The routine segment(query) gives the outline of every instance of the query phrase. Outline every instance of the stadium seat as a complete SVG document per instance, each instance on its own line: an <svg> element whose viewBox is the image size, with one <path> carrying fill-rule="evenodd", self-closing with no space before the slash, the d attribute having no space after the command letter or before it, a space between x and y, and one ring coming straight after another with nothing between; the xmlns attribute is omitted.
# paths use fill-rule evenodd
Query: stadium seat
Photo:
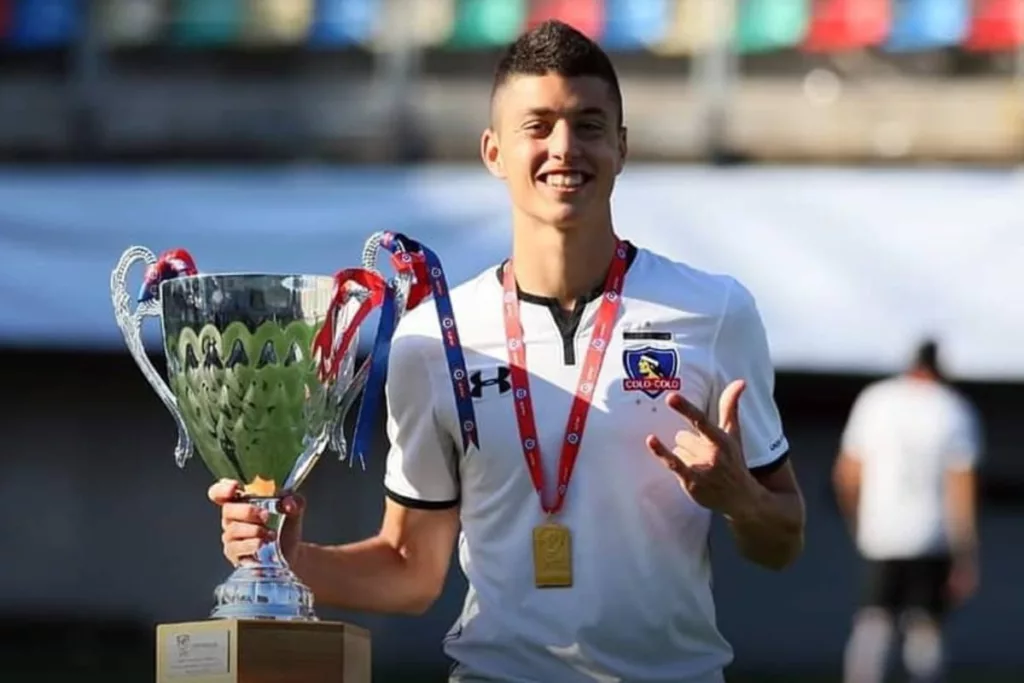
<svg viewBox="0 0 1024 683"><path fill-rule="evenodd" d="M810 0L739 0L734 36L736 49L742 53L752 53L767 52L799 46L806 34L810 19Z"/></svg>
<svg viewBox="0 0 1024 683"><path fill-rule="evenodd" d="M967 34L970 23L970 0L896 0L893 4L892 24L883 49L892 52L911 52L938 49L958 45Z"/></svg>
<svg viewBox="0 0 1024 683"><path fill-rule="evenodd" d="M527 15L527 0L457 0L454 29L449 45L458 48L485 48L508 44L513 41L525 26Z"/></svg>
<svg viewBox="0 0 1024 683"><path fill-rule="evenodd" d="M1018 50L1024 42L1024 3L1019 0L976 0L967 35L962 46L970 51L983 52L1009 52Z"/></svg>
<svg viewBox="0 0 1024 683"><path fill-rule="evenodd" d="M619 51L634 50L641 50L659 42L663 37L669 24L669 14L670 8L668 0L605 0L604 25L601 35L601 42L606 49Z"/></svg>
<svg viewBox="0 0 1024 683"><path fill-rule="evenodd" d="M247 44L272 46L279 45L294 45L304 42L311 28L313 9L313 0L246 0L241 39Z"/></svg>
<svg viewBox="0 0 1024 683"><path fill-rule="evenodd" d="M662 40L652 48L655 53L665 56L693 55L704 51L727 35L733 26L731 13L727 11L727 5L719 0L673 0L669 9L669 23Z"/></svg>
<svg viewBox="0 0 1024 683"><path fill-rule="evenodd" d="M308 38L308 44L318 48L345 47L369 43L373 39L376 32L381 9L380 0L316 0L312 23Z"/></svg>
<svg viewBox="0 0 1024 683"><path fill-rule="evenodd" d="M891 19L891 11L890 0L814 0L808 33L802 47L809 52L834 52L876 46L882 43L888 35Z"/></svg>
<svg viewBox="0 0 1024 683"><path fill-rule="evenodd" d="M7 43L17 48L24 49L50 48L67 46L76 38L85 18L86 6L83 0L17 0L13 4L10 29L7 38Z"/></svg>
<svg viewBox="0 0 1024 683"><path fill-rule="evenodd" d="M235 42L240 34L243 21L243 0L179 0L175 3L176 11L173 21L172 35L175 43L191 47L209 47L229 45Z"/></svg>
<svg viewBox="0 0 1024 683"><path fill-rule="evenodd" d="M594 40L600 40L602 30L604 26L604 4L602 0L532 0L527 20L527 28L532 28L548 20L559 20L572 26Z"/></svg>
<svg viewBox="0 0 1024 683"><path fill-rule="evenodd" d="M450 39L454 27L455 17L455 0L382 0L381 18L375 44L384 49L394 48L400 44L413 47L428 48L442 45Z"/></svg>
<svg viewBox="0 0 1024 683"><path fill-rule="evenodd" d="M164 25L164 20L168 10L168 0L97 0L97 24L101 39L104 44L115 46L138 46L152 44L158 41Z"/></svg>

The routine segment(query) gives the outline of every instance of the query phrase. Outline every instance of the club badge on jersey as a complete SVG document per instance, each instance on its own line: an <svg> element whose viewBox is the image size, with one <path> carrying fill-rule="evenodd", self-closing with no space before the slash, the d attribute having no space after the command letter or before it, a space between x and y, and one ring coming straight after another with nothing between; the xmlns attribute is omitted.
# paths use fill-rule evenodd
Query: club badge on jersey
<svg viewBox="0 0 1024 683"><path fill-rule="evenodd" d="M623 351L623 364L627 376L623 380L623 390L630 392L641 392L653 399L668 391L678 391L681 387L681 380L679 376L679 357L674 349L646 345L638 348L628 348Z"/></svg>

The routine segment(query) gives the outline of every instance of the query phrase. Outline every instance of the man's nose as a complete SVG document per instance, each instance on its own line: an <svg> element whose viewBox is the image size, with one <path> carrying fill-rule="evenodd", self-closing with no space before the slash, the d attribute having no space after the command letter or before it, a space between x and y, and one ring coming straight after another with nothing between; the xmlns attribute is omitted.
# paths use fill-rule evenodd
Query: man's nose
<svg viewBox="0 0 1024 683"><path fill-rule="evenodd" d="M577 141L572 126L566 121L560 120L554 126L549 136L549 154L564 161L574 157L577 149Z"/></svg>

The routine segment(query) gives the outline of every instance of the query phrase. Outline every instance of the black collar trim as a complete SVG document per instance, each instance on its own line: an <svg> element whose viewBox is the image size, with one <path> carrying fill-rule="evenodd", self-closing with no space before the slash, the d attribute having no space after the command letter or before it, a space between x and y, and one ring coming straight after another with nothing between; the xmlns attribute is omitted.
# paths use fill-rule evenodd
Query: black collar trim
<svg viewBox="0 0 1024 683"><path fill-rule="evenodd" d="M553 297L542 296L522 291L517 284L517 292L520 300L524 302L559 309L560 305L557 299ZM599 298L603 294L604 286L603 280L599 285L578 300L578 304L584 305ZM627 240L627 272L635 260L638 253L638 248ZM499 284L503 284L503 271L509 259L504 259L494 271Z"/></svg>

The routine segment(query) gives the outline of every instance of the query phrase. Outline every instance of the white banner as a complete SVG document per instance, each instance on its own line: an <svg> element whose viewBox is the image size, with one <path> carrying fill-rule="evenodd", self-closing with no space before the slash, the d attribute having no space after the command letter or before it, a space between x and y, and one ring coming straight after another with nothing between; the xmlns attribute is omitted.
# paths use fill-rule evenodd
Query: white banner
<svg viewBox="0 0 1024 683"><path fill-rule="evenodd" d="M948 366L963 378L1024 379L1024 318L1018 298L1024 294L1024 176L1010 171L869 170L748 168L739 170L667 166L630 166L621 178L614 200L616 227L625 238L696 266L735 274L755 293L766 324L773 354L780 369L884 372L899 368L921 335L935 334L945 343ZM454 284L505 257L509 242L509 203L502 184L473 166L432 166L407 168L126 170L0 170L0 344L119 349L123 344L113 318L109 290L109 272L126 246L140 243L157 252L176 245L190 249L202 270L329 273L358 263L364 239L378 229L400 230L425 242L439 253ZM149 340L156 341L156 323L150 325Z"/></svg>

